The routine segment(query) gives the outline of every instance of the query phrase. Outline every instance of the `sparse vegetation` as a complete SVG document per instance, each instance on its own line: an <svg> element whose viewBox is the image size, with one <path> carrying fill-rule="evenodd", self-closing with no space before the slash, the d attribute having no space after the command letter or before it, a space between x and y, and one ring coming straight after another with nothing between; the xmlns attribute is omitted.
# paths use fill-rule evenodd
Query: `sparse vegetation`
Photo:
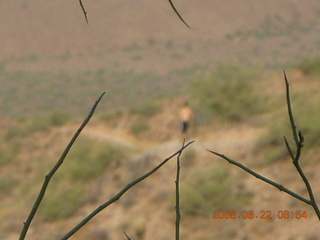
<svg viewBox="0 0 320 240"><path fill-rule="evenodd" d="M66 123L69 119L69 114L65 112L58 111L54 111L46 115L38 115L31 118L26 121L26 124L27 132L30 133L38 131L42 131L47 130L51 127L54 127L61 126Z"/></svg>
<svg viewBox="0 0 320 240"><path fill-rule="evenodd" d="M287 148L288 154L292 161L292 163L298 174L304 183L308 196L307 198L296 192L291 190L279 183L261 175L261 174L238 162L221 153L209 150L208 151L217 156L238 167L253 176L286 193L292 197L311 206L319 220L320 218L320 210L316 200L309 180L304 171L301 167L301 163L302 149L305 143L305 138L303 134L299 129L296 124L294 115L292 110L291 97L290 91L289 82L285 73L284 72L284 76L286 88L286 101L289 121L291 128L292 135L294 140L294 144L290 144L285 135L284 139L286 148ZM308 216L304 215L304 219Z"/></svg>
<svg viewBox="0 0 320 240"><path fill-rule="evenodd" d="M62 178L67 179L71 182L78 181L86 182L91 179L95 178L101 175L106 169L112 165L115 166L119 164L121 160L126 158L128 150L125 149L112 143L104 142L93 141L90 139L85 138L81 138L71 151L63 169L61 169Z"/></svg>
<svg viewBox="0 0 320 240"><path fill-rule="evenodd" d="M309 97L305 99L305 92L297 89L292 94L292 103L296 106L304 106L300 108L294 108L294 114L299 117L297 120L300 128L308 142L307 147L305 145L306 153L315 151L320 145L320 141L319 136L320 132L320 128L318 121L320 117L320 113L318 111L314 111L320 103L318 96L320 91L316 88L309 92ZM263 149L261 157L261 161L267 164L280 159L285 159L288 155L287 150L283 146L284 142L283 140L283 136L290 136L290 126L287 119L287 116L284 111L278 112L278 111L272 114L269 121L267 121L268 128L268 132L266 134L262 135L260 139L257 143L256 149L260 151ZM304 162L312 161L310 159ZM277 121L271 120L273 119L277 119Z"/></svg>
<svg viewBox="0 0 320 240"><path fill-rule="evenodd" d="M1 166L11 161L14 161L16 156L19 151L19 146L13 141L8 142L10 143L2 143L0 146L0 166Z"/></svg>
<svg viewBox="0 0 320 240"><path fill-rule="evenodd" d="M305 74L319 76L320 74L320 56L314 56L316 57L306 58L302 59L300 62L294 65L297 68L301 69Z"/></svg>
<svg viewBox="0 0 320 240"><path fill-rule="evenodd" d="M39 210L41 217L46 221L52 221L69 217L83 204L88 196L86 194L85 187L83 182L76 181L72 181L68 182L59 180L61 181L52 185L50 191L48 191L47 196Z"/></svg>
<svg viewBox="0 0 320 240"><path fill-rule="evenodd" d="M10 194L12 191L16 182L17 182L16 179L8 174L7 174L0 176L0 196L2 197L10 195Z"/></svg>
<svg viewBox="0 0 320 240"><path fill-rule="evenodd" d="M136 120L132 123L132 124L130 128L131 133L132 133L136 136L137 136L148 129L149 127L149 126L146 120L145 120L141 118L140 118Z"/></svg>
<svg viewBox="0 0 320 240"><path fill-rule="evenodd" d="M132 107L129 111L130 114L136 114L141 116L142 117L152 117L158 110L159 112L160 106L153 101L149 101L147 102L142 104L138 104L138 105Z"/></svg>
<svg viewBox="0 0 320 240"><path fill-rule="evenodd" d="M253 194L242 189L241 193L237 193L233 190L236 180L222 164L221 166L196 168L189 175L181 189L181 207L182 213L203 216L210 216L213 209L226 210L230 209L234 210L243 208L247 204L249 203Z"/></svg>
<svg viewBox="0 0 320 240"><path fill-rule="evenodd" d="M195 103L197 103L196 109L198 109L200 117L199 117L203 122L207 122L213 119L217 119L231 121L242 121L247 119L256 114L261 113L263 108L258 103L262 101L263 97L259 91L259 83L261 76L257 67L253 68L249 68L238 64L219 64L212 73L202 79L195 79L190 88L190 92Z"/></svg>

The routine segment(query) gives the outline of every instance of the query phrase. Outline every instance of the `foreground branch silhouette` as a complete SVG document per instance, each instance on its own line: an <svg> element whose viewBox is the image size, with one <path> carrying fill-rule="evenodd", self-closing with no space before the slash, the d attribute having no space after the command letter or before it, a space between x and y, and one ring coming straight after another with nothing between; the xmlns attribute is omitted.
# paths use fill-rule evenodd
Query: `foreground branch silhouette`
<svg viewBox="0 0 320 240"><path fill-rule="evenodd" d="M82 2L82 0L79 0L79 3L83 12L85 19L88 25L88 23L87 13L84 6Z"/></svg>
<svg viewBox="0 0 320 240"><path fill-rule="evenodd" d="M284 71L284 76L286 88L286 100L288 109L288 113L294 140L295 142L295 153L294 153L285 136L284 139L285 143L290 156L295 167L306 186L309 195L309 199L306 198L298 194L276 182L273 181L263 176L240 163L231 159L225 155L208 149L208 151L224 159L230 163L240 168L259 179L277 188L281 191L283 191L295 198L299 199L307 204L312 206L317 215L320 221L320 213L319 208L315 200L313 192L311 186L300 165L299 160L301 156L301 152L304 142L304 138L301 131L297 131L297 128L294 119L291 104L289 83L286 75Z"/></svg>
<svg viewBox="0 0 320 240"><path fill-rule="evenodd" d="M61 156L57 162L51 170L46 176L40 191L36 200L27 219L24 223L24 225L20 235L19 240L24 240L27 233L31 223L37 211L44 196L50 181L52 177L63 163L66 157L77 138L80 134L91 118L97 106L105 93L104 91L95 103L92 108L88 115L74 135L63 152Z"/></svg>
<svg viewBox="0 0 320 240"><path fill-rule="evenodd" d="M125 194L128 190L154 173L159 169L171 159L176 156L180 156L183 150L195 141L191 141L184 145L177 151L170 156L165 159L158 165L150 171L134 180L128 184L120 191L116 195L106 202L102 204L93 211L78 224L64 236L60 240L65 240L69 238L81 228L88 222L96 215L104 209L113 203L120 199L121 196Z"/></svg>
<svg viewBox="0 0 320 240"><path fill-rule="evenodd" d="M45 177L43 184L40 190L37 198L26 221L24 225L20 235L19 240L24 240L25 238L31 223L42 201L47 189L51 179L63 163L68 153L78 137L93 115L97 106L105 93L104 91L95 103L92 108L88 115L74 135L63 152L61 156L58 160L54 166ZM63 240L68 239L88 222L96 215L103 210L113 203L120 199L127 191L140 182L147 178L158 170L171 159L177 155L177 162L181 161L179 160L183 150L193 143L195 141L191 141L185 144L185 140L180 149L165 159L158 165L148 172L129 183L117 194L109 200L98 207L93 211L78 224L60 239ZM177 174L179 174L180 166L179 162L178 167ZM179 180L179 175L177 175L176 185ZM127 238L130 239L128 235L124 232ZM179 220L177 216L177 224L179 224ZM178 215L180 219L180 214L178 210Z"/></svg>
<svg viewBox="0 0 320 240"><path fill-rule="evenodd" d="M191 27L187 24L187 23L182 17L181 15L176 8L172 0L168 0L172 8L181 21L189 28ZM87 13L84 6L82 2L82 0L79 0L79 3L81 7L83 13L86 21L87 23L88 24L89 24L87 16Z"/></svg>
<svg viewBox="0 0 320 240"><path fill-rule="evenodd" d="M180 152L177 157L176 166L177 164L176 178L175 182L176 188L176 207L175 205L176 211L176 221L175 226L176 224L175 235L175 240L179 240L180 238L180 221L181 217L180 210L180 185L179 187L180 181L180 157L182 153L183 152ZM185 142L185 138L183 141L182 147L184 147Z"/></svg>
<svg viewBox="0 0 320 240"><path fill-rule="evenodd" d="M189 28L191 27L187 24L187 23L182 17L180 13L178 11L173 3L173 1L171 0L169 0L169 2L172 8L182 22Z"/></svg>

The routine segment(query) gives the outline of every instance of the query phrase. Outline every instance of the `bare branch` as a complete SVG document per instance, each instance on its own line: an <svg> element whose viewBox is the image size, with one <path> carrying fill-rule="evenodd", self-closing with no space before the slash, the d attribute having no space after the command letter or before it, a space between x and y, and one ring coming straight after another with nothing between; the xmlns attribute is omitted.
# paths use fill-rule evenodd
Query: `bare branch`
<svg viewBox="0 0 320 240"><path fill-rule="evenodd" d="M311 205L311 201L290 190L280 184L269 179L261 175L242 164L231 159L223 154L209 150L208 151L226 160L230 163L240 168L259 179L277 188L281 191L285 192L290 195L308 204L309 205Z"/></svg>
<svg viewBox="0 0 320 240"><path fill-rule="evenodd" d="M82 9L83 13L85 17L85 19L88 25L89 23L88 22L87 13L82 2L82 0L79 0L80 5Z"/></svg>
<svg viewBox="0 0 320 240"><path fill-rule="evenodd" d="M182 152L180 152L177 157L177 164L176 181L175 180L176 188L176 234L175 239L178 240L180 239L180 217L181 219L180 210L180 202L179 189L180 171L180 157ZM183 141L182 147L183 149L185 142L185 138Z"/></svg>
<svg viewBox="0 0 320 240"><path fill-rule="evenodd" d="M97 106L105 93L104 91L95 103L92 108L87 117L76 132L63 152L61 156L57 162L54 166L46 176L40 191L37 198L27 219L24 223L24 225L20 235L19 240L21 240L25 239L25 237L28 231L30 225L37 211L44 196L50 181L52 177L59 168L63 163L69 151L78 137L93 115L94 112Z"/></svg>
<svg viewBox="0 0 320 240"><path fill-rule="evenodd" d="M72 229L64 236L60 240L64 240L68 239L81 228L88 222L96 215L104 209L108 207L110 205L120 199L121 196L123 195L131 188L148 177L159 169L172 158L180 154L187 147L195 141L190 141L179 150L170 156L165 159L158 165L150 171L136 179L128 184L120 191L116 195L106 202L102 204L93 211L78 224Z"/></svg>
<svg viewBox="0 0 320 240"><path fill-rule="evenodd" d="M310 200L303 197L296 193L273 181L259 174L247 167L229 158L223 154L208 150L210 152L226 160L230 163L242 169L250 174L267 183L277 188L281 191L285 192L293 197L298 199L313 207L320 221L320 211L315 200L311 186L300 165L299 160L301 155L301 151L304 142L304 138L301 132L297 132L297 130L294 119L291 105L289 83L284 71L284 75L286 87L286 97L289 117L291 125L293 135L296 146L296 154L294 155L292 150L286 138L284 136L284 140L290 156L294 165L305 184L310 198Z"/></svg>
<svg viewBox="0 0 320 240"><path fill-rule="evenodd" d="M297 131L293 115L292 110L290 98L290 94L289 83L285 72L284 70L284 75L286 87L286 96L288 111L291 127L295 142L297 143L299 142L298 137Z"/></svg>
<svg viewBox="0 0 320 240"><path fill-rule="evenodd" d="M286 146L291 158L294 159L295 158L290 146L285 136L284 139Z"/></svg>
<svg viewBox="0 0 320 240"><path fill-rule="evenodd" d="M132 240L131 239L126 233L125 231L124 233L128 240Z"/></svg>
<svg viewBox="0 0 320 240"><path fill-rule="evenodd" d="M295 124L291 106L289 83L285 73L284 71L284 75L286 86L286 94L288 110L289 117L296 146L296 154L294 157L291 150L289 153L292 159L294 165L305 184L310 198L310 203L314 209L320 221L320 211L315 200L313 192L310 184L309 181L305 175L299 163L300 155L301 157L301 152L304 142L304 137L300 130L297 134L297 129ZM290 148L288 142L286 140L286 144L289 151Z"/></svg>
<svg viewBox="0 0 320 240"><path fill-rule="evenodd" d="M310 204L314 209L320 221L320 212L319 207L318 207L315 199L314 196L311 186L308 180L300 166L298 160L297 162L293 162L299 174L303 180L306 186L310 199Z"/></svg>
<svg viewBox="0 0 320 240"><path fill-rule="evenodd" d="M189 28L190 28L190 27L182 17L178 11L177 10L175 6L176 5L174 5L172 0L169 0L169 2L172 8L177 15L184 24Z"/></svg>

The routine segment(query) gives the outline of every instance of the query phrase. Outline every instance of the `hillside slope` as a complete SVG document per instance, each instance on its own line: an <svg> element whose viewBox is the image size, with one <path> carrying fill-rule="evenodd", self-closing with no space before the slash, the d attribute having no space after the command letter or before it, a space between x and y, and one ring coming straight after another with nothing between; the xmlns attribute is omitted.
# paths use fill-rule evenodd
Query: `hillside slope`
<svg viewBox="0 0 320 240"><path fill-rule="evenodd" d="M317 0L222 1L214 0L173 0L176 6L191 28L184 27L166 0L152 0L119 1L115 0L83 1L88 13L89 25L86 23L78 1L9 0L0 2L0 43L2 47L0 54L0 174L0 240L17 239L45 175L55 163L80 123L89 108L102 91L108 91L90 124L85 128L72 153L54 178L42 205L30 229L27 239L44 240L58 239L99 205L112 197L129 182L147 171L181 147L182 139L177 130L177 110L186 97L190 81L203 78L220 62L237 62L257 66L283 68L304 58L319 55L320 6ZM181 185L186 187L191 176L201 177L206 169L226 171L216 188L226 183L233 183L221 193L236 204L242 193L249 196L249 201L238 206L237 211L271 211L274 217L278 211L307 211L307 219L226 219L212 220L210 210L232 210L217 208L212 199L217 196L208 196L194 208L199 210L203 204L208 206L207 215L182 213L181 238L186 240L201 239L255 239L318 240L319 222L312 208L247 174L207 152L206 149L222 152L303 195L308 196L303 184L287 155L268 163L273 152L255 144L268 129L268 121L278 122L278 113L270 112L244 122L222 124L214 119L210 125L200 126L188 138L197 140L182 154ZM72 238L79 240L95 239L99 240L126 239L123 230L133 238L144 239L170 240L174 235L175 211L173 202L176 167L173 160L145 181L126 193L119 201L101 213ZM320 187L318 183L319 151L315 148L308 152L308 146L314 143L306 138L302 165L313 187L316 199L320 199ZM317 75L304 80L302 71L290 71L290 79L303 95L298 101L318 96L319 84ZM281 70L266 76L262 91L274 94L276 101L283 96L283 78ZM45 116L57 110L68 112L70 117L58 126L48 126ZM157 103L153 116L140 116L141 103ZM285 111L285 104L277 103L274 111ZM275 133L282 139L286 125ZM135 133L132 126L135 122L142 124ZM113 160L103 165L103 161L115 156ZM210 182L203 181L196 190ZM296 109L306 108L301 103ZM188 206L181 206L184 212Z"/></svg>
<svg viewBox="0 0 320 240"><path fill-rule="evenodd" d="M189 136L196 141L182 154L181 182L182 188L188 184L188 178L195 170L210 168L214 169L227 168L231 178L237 179L231 189L224 190L236 201L231 191L239 189L243 192L252 192L252 198L249 203L241 205L238 211L247 211L252 210L256 213L263 211L271 211L274 219L211 219L210 211L207 216L182 214L181 235L183 239L254 239L268 239L272 238L301 240L306 239L316 239L319 228L319 222L312 208L245 173L206 151L208 149L224 153L266 176L307 197L306 190L296 171L287 157L269 164L258 161L255 142L268 130L264 124L258 123L258 119L263 120L263 115L246 123L218 125L214 124L198 127L197 131ZM130 131L130 123L135 119L135 115L122 115L115 123L112 119L105 123L94 117L81 135L81 139L89 139L98 148L100 142L119 145L130 154L106 168L100 176L87 182L89 189L85 190L81 195L91 194L89 198L68 217L45 221L43 209L39 208L39 214L31 228L27 239L58 239L89 213L113 196L129 182L151 169L162 160L180 148L182 140L177 131L177 121L174 110L180 106L182 98L162 102L160 110L148 120L149 129L135 137ZM145 239L171 239L174 233L175 214L173 200L174 186L176 167L174 158L156 173L129 191L116 203L100 213L71 239L124 239L123 230L134 238L142 231ZM2 166L1 173L5 175L8 171L16 180L15 188L2 199L0 215L2 219L7 219L1 227L0 239L17 239L23 222L27 215L44 175L56 160L77 128L77 124L72 123L42 131L38 131L21 140L19 158ZM303 167L312 185L316 198L319 198L320 190L317 183L317 173L320 165L315 161L304 163L306 159L302 158ZM307 219L280 219L276 217L278 211L306 211ZM64 203L62 199L54 202L53 208L68 210L67 197ZM56 189L54 182L44 201L49 201ZM223 211L232 209L216 209L215 204L209 205L211 210ZM51 181L57 182L64 175L59 175ZM207 205L211 199L207 198L203 204ZM261 152L267 158L270 152ZM73 188L65 197L77 189ZM69 167L66 162L61 168ZM278 85L278 78L272 83ZM181 205L183 211L188 207ZM72 161L71 157L65 161ZM76 144L81 144L80 139Z"/></svg>

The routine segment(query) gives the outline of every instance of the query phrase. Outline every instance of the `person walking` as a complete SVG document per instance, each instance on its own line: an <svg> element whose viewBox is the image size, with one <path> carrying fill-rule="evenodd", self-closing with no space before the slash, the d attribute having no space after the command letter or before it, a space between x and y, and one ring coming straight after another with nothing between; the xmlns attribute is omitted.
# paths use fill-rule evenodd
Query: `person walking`
<svg viewBox="0 0 320 240"><path fill-rule="evenodd" d="M184 137L186 136L191 124L194 120L194 117L193 112L189 106L189 105L188 101L185 101L181 109L180 110L179 114L180 120L180 129L181 133Z"/></svg>

